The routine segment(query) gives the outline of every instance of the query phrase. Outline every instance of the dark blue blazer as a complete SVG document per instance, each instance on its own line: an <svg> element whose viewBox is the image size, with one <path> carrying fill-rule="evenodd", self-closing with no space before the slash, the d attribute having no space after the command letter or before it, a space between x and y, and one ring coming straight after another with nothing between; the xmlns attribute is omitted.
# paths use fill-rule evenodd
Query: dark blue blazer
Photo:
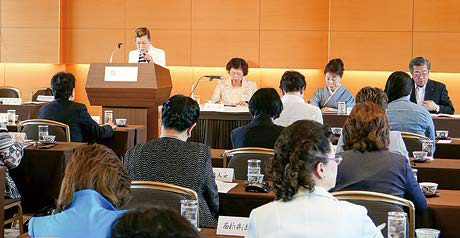
<svg viewBox="0 0 460 238"><path fill-rule="evenodd" d="M80 103L75 102L64 99L57 99L39 109L38 117L41 119L46 119L60 122L66 124L70 127L71 142L93 142L98 139L107 139L113 136L113 130L110 125L100 126L94 121L89 114L85 105Z"/></svg>
<svg viewBox="0 0 460 238"><path fill-rule="evenodd" d="M274 145L284 127L280 126L274 124L272 120L269 116L263 114L257 116L252 120L250 124L237 128L232 130L231 137L233 148L250 147L260 147L265 148L274 149Z"/></svg>
<svg viewBox="0 0 460 238"><path fill-rule="evenodd" d="M446 88L445 84L435 81L429 79L427 82L425 92L424 100L431 100L437 104L440 108L439 113L450 114L454 114L455 109L454 108L452 103L448 95L448 92ZM411 102L417 103L415 92L415 82L414 85L410 98ZM436 112L431 112L434 113Z"/></svg>
<svg viewBox="0 0 460 238"><path fill-rule="evenodd" d="M379 151L367 152L362 153L355 150L349 150L338 154L344 159L338 168L336 186L331 191L353 190L379 192L396 196L407 199L413 202L417 212L423 212L427 207L426 199L418 184L411 170L411 168L406 158L401 155L386 151L381 150Z"/></svg>

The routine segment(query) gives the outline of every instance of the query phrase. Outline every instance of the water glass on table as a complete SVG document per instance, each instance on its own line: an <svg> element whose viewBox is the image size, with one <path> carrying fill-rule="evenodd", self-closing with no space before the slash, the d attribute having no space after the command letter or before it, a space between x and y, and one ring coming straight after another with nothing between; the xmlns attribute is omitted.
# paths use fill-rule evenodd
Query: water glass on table
<svg viewBox="0 0 460 238"><path fill-rule="evenodd" d="M113 111L111 110L105 110L104 113L104 124L108 124L113 123Z"/></svg>
<svg viewBox="0 0 460 238"><path fill-rule="evenodd" d="M49 135L48 132L48 125L38 125L38 139L40 142L44 142L45 141L45 137Z"/></svg>
<svg viewBox="0 0 460 238"><path fill-rule="evenodd" d="M16 110L7 110L7 112L8 124L12 124L12 125L16 124Z"/></svg>
<svg viewBox="0 0 460 238"><path fill-rule="evenodd" d="M198 229L198 219L199 205L197 200L181 200L181 215L184 217Z"/></svg>
<svg viewBox="0 0 460 238"><path fill-rule="evenodd" d="M261 160L255 159L251 159L247 161L248 165L248 174L260 174L261 172Z"/></svg>
<svg viewBox="0 0 460 238"><path fill-rule="evenodd" d="M388 212L388 223L387 221L388 227L388 238L406 238L406 236L407 230L406 232L407 224L407 215L405 212L391 211L393 212Z"/></svg>
<svg viewBox="0 0 460 238"><path fill-rule="evenodd" d="M427 152L427 156L426 157L431 160L432 158L433 160L433 155L434 141L432 140L422 140L422 151L426 151Z"/></svg>
<svg viewBox="0 0 460 238"><path fill-rule="evenodd" d="M435 229L427 228L420 228L415 230L417 238L438 238L440 234L440 231Z"/></svg>

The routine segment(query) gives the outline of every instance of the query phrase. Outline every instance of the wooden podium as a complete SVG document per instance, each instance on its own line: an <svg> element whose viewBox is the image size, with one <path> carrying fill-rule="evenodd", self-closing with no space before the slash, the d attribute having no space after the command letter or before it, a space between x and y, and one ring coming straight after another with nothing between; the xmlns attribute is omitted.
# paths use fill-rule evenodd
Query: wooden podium
<svg viewBox="0 0 460 238"><path fill-rule="evenodd" d="M158 65L154 64L109 64L99 63L90 65L85 88L91 105L95 105L102 106L103 113L102 118L104 117L104 111L109 110L113 110L114 120L117 118L126 118L128 124L144 125L147 130L147 140L158 138L158 106L163 104L170 96L172 85L171 77L169 70ZM138 67L138 74L137 81L105 81L105 72L107 66L124 67Z"/></svg>

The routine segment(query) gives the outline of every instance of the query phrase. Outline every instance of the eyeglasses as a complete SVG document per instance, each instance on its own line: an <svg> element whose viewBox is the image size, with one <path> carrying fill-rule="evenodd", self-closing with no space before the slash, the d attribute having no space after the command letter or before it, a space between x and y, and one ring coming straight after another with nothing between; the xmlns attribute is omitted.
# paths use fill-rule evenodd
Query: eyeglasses
<svg viewBox="0 0 460 238"><path fill-rule="evenodd" d="M343 158L341 156L337 155L335 157L331 158L325 158L328 160L334 160L337 164L338 166L343 160Z"/></svg>
<svg viewBox="0 0 460 238"><path fill-rule="evenodd" d="M234 77L232 76L237 76L242 77L243 75L243 73L241 72L232 72L228 73L230 74L230 76Z"/></svg>
<svg viewBox="0 0 460 238"><path fill-rule="evenodd" d="M427 76L429 73L429 71L421 71L423 72L418 71L414 71L413 74L415 76L422 76L420 75Z"/></svg>

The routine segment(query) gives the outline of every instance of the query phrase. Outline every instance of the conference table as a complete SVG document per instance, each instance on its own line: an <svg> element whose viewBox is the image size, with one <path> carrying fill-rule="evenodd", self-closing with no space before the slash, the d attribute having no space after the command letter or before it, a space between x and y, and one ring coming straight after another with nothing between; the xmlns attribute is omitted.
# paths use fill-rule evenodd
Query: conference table
<svg viewBox="0 0 460 238"><path fill-rule="evenodd" d="M438 158L451 159L460 159L460 138L451 138L449 139L453 141L449 143L439 143L438 139L436 142L436 150L434 156L434 157Z"/></svg>
<svg viewBox="0 0 460 238"><path fill-rule="evenodd" d="M8 105L0 104L0 113L7 113L7 110L14 110L16 111L16 115L18 115L18 120L26 120L31 119L38 118L38 112L42 106L46 105L47 103L48 102L44 102L42 103L25 104L19 105Z"/></svg>
<svg viewBox="0 0 460 238"><path fill-rule="evenodd" d="M224 107L223 111L216 111L206 110L202 106L199 119L190 139L190 141L203 143L214 149L231 149L232 145L230 135L232 130L241 126L249 124L251 122L252 118L247 108L241 107ZM451 137L456 138L456 137L460 138L460 118L443 117L433 116L433 120L435 125L436 130L448 130ZM327 113L323 113L323 119L324 123L332 127L343 127L343 126L348 115L342 115ZM450 154L449 157L455 157L455 154Z"/></svg>

